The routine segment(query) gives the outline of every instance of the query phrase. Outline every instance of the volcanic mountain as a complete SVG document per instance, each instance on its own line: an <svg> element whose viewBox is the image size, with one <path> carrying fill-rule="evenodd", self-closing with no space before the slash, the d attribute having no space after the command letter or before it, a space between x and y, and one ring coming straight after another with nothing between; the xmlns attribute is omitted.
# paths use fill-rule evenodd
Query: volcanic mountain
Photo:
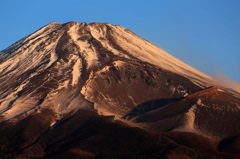
<svg viewBox="0 0 240 159"><path fill-rule="evenodd" d="M125 28L105 23L91 23L91 24L71 22L63 24L52 22L30 35L20 40L0 53L0 158L7 158L229 158L240 157L240 93L189 66Z"/></svg>

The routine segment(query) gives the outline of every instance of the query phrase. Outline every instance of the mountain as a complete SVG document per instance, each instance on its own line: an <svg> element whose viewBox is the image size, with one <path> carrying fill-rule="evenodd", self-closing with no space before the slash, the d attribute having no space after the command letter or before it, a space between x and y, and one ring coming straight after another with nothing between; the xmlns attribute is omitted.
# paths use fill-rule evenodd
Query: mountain
<svg viewBox="0 0 240 159"><path fill-rule="evenodd" d="M240 126L238 122L240 118L240 93L189 66L125 28L105 23L91 23L91 24L71 22L63 24L52 22L30 35L20 40L6 49L0 52L0 152L1 158L235 158L240 157Z"/></svg>

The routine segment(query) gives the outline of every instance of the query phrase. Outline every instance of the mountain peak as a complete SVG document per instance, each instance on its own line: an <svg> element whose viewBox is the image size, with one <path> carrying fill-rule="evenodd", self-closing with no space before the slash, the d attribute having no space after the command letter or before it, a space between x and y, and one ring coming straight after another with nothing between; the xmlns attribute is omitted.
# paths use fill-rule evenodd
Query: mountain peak
<svg viewBox="0 0 240 159"><path fill-rule="evenodd" d="M60 24L58 22L54 21L53 21L49 24Z"/></svg>

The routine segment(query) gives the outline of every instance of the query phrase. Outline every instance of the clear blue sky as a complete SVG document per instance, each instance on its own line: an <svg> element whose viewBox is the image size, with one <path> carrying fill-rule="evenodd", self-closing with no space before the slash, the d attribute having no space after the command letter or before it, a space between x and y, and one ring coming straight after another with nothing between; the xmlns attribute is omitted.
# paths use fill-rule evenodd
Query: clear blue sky
<svg viewBox="0 0 240 159"><path fill-rule="evenodd" d="M225 75L239 82L240 82L240 0L147 0L78 0L0 0L0 8L0 50L4 49L23 37L32 33L41 27L53 21L64 23L69 21L84 22L107 22L116 25L121 25L131 30L140 36L146 39L164 50L195 68L215 78L217 72Z"/></svg>

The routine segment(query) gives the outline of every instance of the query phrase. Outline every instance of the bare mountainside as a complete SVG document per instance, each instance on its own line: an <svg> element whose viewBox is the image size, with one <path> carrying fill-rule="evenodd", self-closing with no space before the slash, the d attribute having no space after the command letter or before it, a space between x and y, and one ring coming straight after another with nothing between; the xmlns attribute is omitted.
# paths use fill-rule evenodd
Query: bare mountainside
<svg viewBox="0 0 240 159"><path fill-rule="evenodd" d="M6 49L0 52L0 140L0 158L235 158L240 157L240 93L228 87L216 80L198 71L170 55L164 51L126 29L120 26L115 26L105 23L91 23L91 24L71 22L63 24L52 22L34 33L22 39Z"/></svg>

